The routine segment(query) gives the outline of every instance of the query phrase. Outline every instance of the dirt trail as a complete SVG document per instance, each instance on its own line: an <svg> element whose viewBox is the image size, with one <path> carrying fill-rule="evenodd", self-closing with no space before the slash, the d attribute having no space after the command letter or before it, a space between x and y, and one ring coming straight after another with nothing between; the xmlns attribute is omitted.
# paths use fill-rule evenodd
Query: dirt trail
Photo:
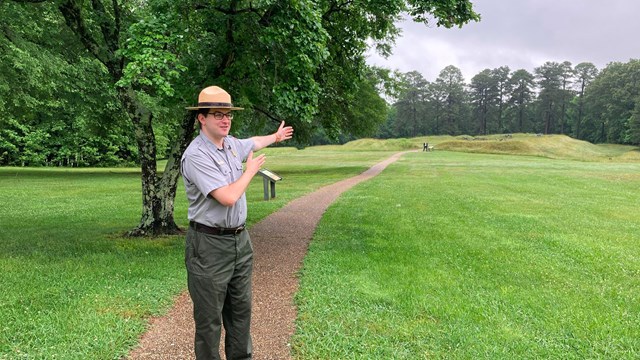
<svg viewBox="0 0 640 360"><path fill-rule="evenodd" d="M312 193L295 200L251 227L250 232L254 248L252 335L254 350L254 359L290 359L289 341L295 329L296 309L292 299L298 288L297 275L318 222L329 205L344 192L359 183L377 175L385 168L406 152L400 152L375 165L361 174L324 187ZM192 304L189 296L186 292L177 297L173 308L164 316L152 319L148 330L142 337L138 346L131 353L127 359L194 359L193 349L194 327L192 315Z"/></svg>

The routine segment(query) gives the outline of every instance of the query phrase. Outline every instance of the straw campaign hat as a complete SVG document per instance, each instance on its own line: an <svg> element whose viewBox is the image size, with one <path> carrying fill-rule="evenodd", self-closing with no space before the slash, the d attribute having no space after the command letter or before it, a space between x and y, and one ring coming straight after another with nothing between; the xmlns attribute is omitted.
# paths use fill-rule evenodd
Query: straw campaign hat
<svg viewBox="0 0 640 360"><path fill-rule="evenodd" d="M187 110L196 110L206 108L226 109L231 110L244 110L244 108L234 107L231 101L231 96L223 89L217 86L211 86L202 90L199 95L198 100L198 105L191 107L186 107Z"/></svg>

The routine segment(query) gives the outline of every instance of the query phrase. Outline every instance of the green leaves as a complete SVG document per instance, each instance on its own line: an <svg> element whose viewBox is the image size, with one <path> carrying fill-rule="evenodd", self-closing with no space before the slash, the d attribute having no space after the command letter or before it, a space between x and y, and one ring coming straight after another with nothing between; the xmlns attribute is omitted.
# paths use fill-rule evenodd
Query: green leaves
<svg viewBox="0 0 640 360"><path fill-rule="evenodd" d="M594 140L619 143L639 143L634 139L638 139L636 120L638 103L640 99L640 90L638 86L640 79L640 60L636 59L625 63L614 62L610 64L600 72L586 89L585 94L585 106L587 110L587 116L585 120L585 131L590 131Z"/></svg>
<svg viewBox="0 0 640 360"><path fill-rule="evenodd" d="M162 18L151 17L132 24L129 29L129 36L118 53L125 59L126 64L123 70L123 77L116 82L116 86L126 87L130 86L137 89L144 89L150 93L165 96L174 96L174 89L172 83L187 69L184 65L180 64L178 56L175 52L177 42L182 40L184 36L169 31Z"/></svg>
<svg viewBox="0 0 640 360"><path fill-rule="evenodd" d="M322 25L321 20L321 14L310 1L302 1L280 8L270 19L270 24L259 36L261 44L270 54L270 67L269 72L274 85L271 90L273 98L273 107L278 113L296 117L302 122L310 123L317 111L321 87L314 76L317 70L327 58L329 54L327 47L329 35Z"/></svg>
<svg viewBox="0 0 640 360"><path fill-rule="evenodd" d="M127 134L128 129L123 122L122 111L115 98L115 92L109 86L107 72L104 66L86 53L78 44L73 42L73 38L55 4L45 3L37 5L17 5L13 2L2 2L0 6L0 28L11 36L0 36L0 109L4 115L0 121L0 165L25 166L82 166L115 164L135 160L136 152L129 151L128 145L136 142Z"/></svg>
<svg viewBox="0 0 640 360"><path fill-rule="evenodd" d="M154 113L153 118L164 121L178 113L167 109L178 109L191 102L198 89L214 83L228 89L238 104L250 110L235 122L239 128L258 131L271 119L284 119L296 127L296 139L301 142L308 140L314 132L325 130L332 135L368 135L383 115L370 117L355 109L380 101L369 88L371 84L365 78L367 67L364 56L371 38L378 49L388 52L398 31L393 22L408 8L418 18L432 14L446 25L463 23L476 18L468 1L389 1L345 2L300 0L278 1L195 3L191 0L163 0L110 2L97 0L87 3L71 1L33 5L4 2L0 8L0 14L27 26L9 28L16 34L15 38L40 45L29 48L18 45L18 49L32 56L42 49L49 51L53 60L48 67L46 59L37 59L36 66L27 62L14 61L17 70L25 69L34 72L27 78L37 84L48 84L55 94L72 92L97 111L135 118L137 113ZM37 70L40 65L49 70L95 61L89 76L64 75L43 81ZM68 97L37 95L29 105L32 110L42 105L42 99L53 99L45 107L55 107L73 113L83 106L72 106ZM106 101L97 101L95 96L83 95L91 90L109 88ZM115 95L118 88L134 97L124 104ZM61 36L51 36L50 29L55 29ZM63 59L63 66L54 63ZM60 90L61 76L65 81ZM99 63L104 73L98 73ZM35 94L26 89L24 94Z"/></svg>
<svg viewBox="0 0 640 360"><path fill-rule="evenodd" d="M435 20L437 26L442 26L448 28L455 26L461 27L465 24L471 21L479 21L481 16L473 11L471 2L467 0L413 0L407 1L409 7L409 14L418 22L423 22L427 24L431 21Z"/></svg>

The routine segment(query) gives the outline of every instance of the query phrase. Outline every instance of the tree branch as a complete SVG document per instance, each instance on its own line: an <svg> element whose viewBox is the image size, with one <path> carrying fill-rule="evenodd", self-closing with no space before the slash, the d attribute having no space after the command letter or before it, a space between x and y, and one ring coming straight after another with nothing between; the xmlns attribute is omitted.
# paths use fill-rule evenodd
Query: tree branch
<svg viewBox="0 0 640 360"><path fill-rule="evenodd" d="M109 15L106 10L101 0L92 0L91 2L94 10L97 14L99 27L100 27L103 37L107 46L107 50L110 56L113 57L118 47L117 31L114 28L114 23L109 22Z"/></svg>
<svg viewBox="0 0 640 360"><path fill-rule="evenodd" d="M252 13L257 13L257 9L253 8L253 4L251 1L248 8L238 9L236 8L237 2L234 2L232 6L229 8L224 8L220 6L214 6L213 9L219 12L229 15L235 15L245 13L254 12Z"/></svg>
<svg viewBox="0 0 640 360"><path fill-rule="evenodd" d="M203 3L198 3L194 5L194 10L204 10L211 9L222 13L228 15L235 15L239 14L252 12L257 13L257 9L253 8L252 2L251 1L248 8L237 9L233 7L229 8L225 8L221 6L211 6L211 4Z"/></svg>
<svg viewBox="0 0 640 360"><path fill-rule="evenodd" d="M114 11L115 33L115 35L116 39L120 39L121 28L122 20L121 8L120 8L118 3L117 0L112 0ZM123 56L120 56L119 61L119 62L116 66L120 69L124 69L125 60Z"/></svg>
<svg viewBox="0 0 640 360"><path fill-rule="evenodd" d="M5 24L3 22L2 27L2 32L6 39L11 43L15 45L16 43L15 37L15 33Z"/></svg>
<svg viewBox="0 0 640 360"><path fill-rule="evenodd" d="M59 5L59 9L63 16L68 27L77 35L84 46L94 57L108 67L106 60L100 54L100 48L89 32L80 9L74 0L66 0Z"/></svg>
<svg viewBox="0 0 640 360"><path fill-rule="evenodd" d="M79 39L87 51L91 54L106 67L110 75L116 80L120 79L122 64L118 64L115 54L118 44L117 39L109 39L105 38L105 45L101 46L91 34L87 25L81 9L76 0L66 0L59 5L59 9L63 16L67 25L71 30ZM92 3L100 9L102 7L103 13L98 16L104 17L100 19L100 26L103 32L112 33L107 29L104 28L109 26L104 24L105 20L106 12L102 6L102 3L97 4L98 0L92 0Z"/></svg>
<svg viewBox="0 0 640 360"><path fill-rule="evenodd" d="M114 11L114 24L115 22L114 30L114 34L116 39L119 39L119 37L121 29L121 15L119 6L117 0L112 0L112 4Z"/></svg>
<svg viewBox="0 0 640 360"><path fill-rule="evenodd" d="M330 17L333 13L341 12L342 11L346 8L353 3L353 0L346 0L348 1L340 2L336 1L332 2L330 7L329 10L322 15L323 20L328 21Z"/></svg>
<svg viewBox="0 0 640 360"><path fill-rule="evenodd" d="M268 15L272 9L275 5L271 7L263 13L260 12L260 9L253 7L253 3L251 1L248 8L237 9L233 7L227 8L220 6L211 6L210 4L202 3L195 4L194 7L195 10L205 10L210 9L228 15L236 15L248 13L253 13L259 16L261 24L268 19Z"/></svg>
<svg viewBox="0 0 640 360"><path fill-rule="evenodd" d="M282 120L278 117L273 115L269 112L255 105L251 107L257 112L261 113L278 124L280 124Z"/></svg>

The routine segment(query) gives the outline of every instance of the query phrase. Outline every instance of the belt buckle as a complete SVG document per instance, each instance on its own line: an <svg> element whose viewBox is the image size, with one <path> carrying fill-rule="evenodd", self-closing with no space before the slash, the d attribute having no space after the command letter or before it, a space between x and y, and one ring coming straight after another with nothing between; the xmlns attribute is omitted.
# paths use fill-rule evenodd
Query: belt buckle
<svg viewBox="0 0 640 360"><path fill-rule="evenodd" d="M244 230L244 226L243 226L236 228L234 232L234 235L236 235L243 231Z"/></svg>

